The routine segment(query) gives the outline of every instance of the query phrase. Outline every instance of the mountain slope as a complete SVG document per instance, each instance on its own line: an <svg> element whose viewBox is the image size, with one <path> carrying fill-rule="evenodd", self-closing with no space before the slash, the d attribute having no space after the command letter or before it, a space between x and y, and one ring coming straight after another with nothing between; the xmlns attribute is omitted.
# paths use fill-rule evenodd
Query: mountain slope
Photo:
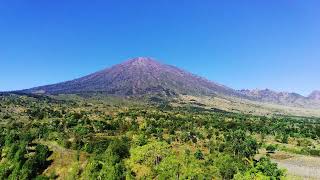
<svg viewBox="0 0 320 180"><path fill-rule="evenodd" d="M320 91L318 90L314 91L308 96L309 99L316 100L320 101Z"/></svg>
<svg viewBox="0 0 320 180"><path fill-rule="evenodd" d="M61 83L51 85L43 86L25 90L22 92L31 93L60 94L67 94L89 92L100 92L108 94L112 94L125 96L130 95L142 95L152 93L163 94L169 96L180 94L207 95L215 94L216 93L226 95L239 95L239 93L232 89L207 80L172 66L162 64L150 58L139 57L123 63L78 79Z"/></svg>

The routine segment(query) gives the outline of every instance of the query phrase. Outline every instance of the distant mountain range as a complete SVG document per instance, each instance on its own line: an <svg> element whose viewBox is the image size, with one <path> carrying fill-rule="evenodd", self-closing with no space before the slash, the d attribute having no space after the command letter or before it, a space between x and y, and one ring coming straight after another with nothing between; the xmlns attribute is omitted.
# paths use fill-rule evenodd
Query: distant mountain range
<svg viewBox="0 0 320 180"><path fill-rule="evenodd" d="M266 102L275 104L279 104L289 106L310 107L320 107L320 94L314 93L307 97L301 95L296 93L283 92L279 92L273 91L269 89L261 90L255 89L257 90L240 90L239 92L249 97L253 100L262 102ZM317 92L319 91L314 91Z"/></svg>
<svg viewBox="0 0 320 180"><path fill-rule="evenodd" d="M317 91L313 91L309 96L308 95L309 99L316 100L320 100L320 91L316 90Z"/></svg>
<svg viewBox="0 0 320 180"><path fill-rule="evenodd" d="M73 80L55 84L37 87L20 91L18 92L37 94L66 94L99 92L107 95L130 96L141 96L151 94L171 97L179 95L211 96L216 95L246 99L256 101L292 106L320 107L320 91L314 91L309 97L305 97L296 93L276 92L268 89L262 90L235 90L226 86L208 80L173 66L160 63L151 58L138 57L98 72Z"/></svg>

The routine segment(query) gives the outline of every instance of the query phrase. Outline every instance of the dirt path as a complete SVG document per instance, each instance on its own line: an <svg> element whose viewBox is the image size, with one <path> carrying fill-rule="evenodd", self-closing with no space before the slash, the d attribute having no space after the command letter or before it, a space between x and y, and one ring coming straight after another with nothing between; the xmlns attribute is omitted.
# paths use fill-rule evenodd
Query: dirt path
<svg viewBox="0 0 320 180"><path fill-rule="evenodd" d="M320 157L305 156L303 155L289 154L283 153L279 152L279 153L272 157L272 160L277 163L278 163L279 167L287 169L288 175L290 176L297 177L297 179L303 179L310 180L308 179L315 180L320 180ZM281 157L283 158L278 158Z"/></svg>

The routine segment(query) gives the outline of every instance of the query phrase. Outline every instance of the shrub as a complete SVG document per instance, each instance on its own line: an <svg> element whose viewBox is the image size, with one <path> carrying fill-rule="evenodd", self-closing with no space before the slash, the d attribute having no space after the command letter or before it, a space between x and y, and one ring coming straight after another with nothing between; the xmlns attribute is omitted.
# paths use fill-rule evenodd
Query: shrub
<svg viewBox="0 0 320 180"><path fill-rule="evenodd" d="M276 151L277 147L274 145L271 144L267 146L266 149L268 152L269 153L274 153Z"/></svg>
<svg viewBox="0 0 320 180"><path fill-rule="evenodd" d="M203 153L201 152L202 151L198 149L195 153L194 155L196 159L200 160L204 159Z"/></svg>

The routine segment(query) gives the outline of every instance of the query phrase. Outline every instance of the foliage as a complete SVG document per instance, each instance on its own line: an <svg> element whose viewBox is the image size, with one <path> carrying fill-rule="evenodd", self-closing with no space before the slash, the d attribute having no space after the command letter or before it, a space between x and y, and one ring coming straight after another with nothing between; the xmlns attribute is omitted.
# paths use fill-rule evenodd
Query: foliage
<svg viewBox="0 0 320 180"><path fill-rule="evenodd" d="M268 152L269 153L274 153L276 151L277 147L274 145L271 144L267 146L266 149Z"/></svg>
<svg viewBox="0 0 320 180"><path fill-rule="evenodd" d="M279 179L285 176L285 172L279 168L267 158L262 158L257 162L253 159L261 146L266 148L268 152L274 152L277 148L273 145L267 145L255 137L276 137L279 144L289 143L294 139L298 139L297 144L298 150L304 154L320 156L320 151L315 140L320 138L320 120L315 118L276 116L269 117L230 113L222 111L190 107L170 107L170 103L166 101L165 108L156 105L131 103L123 99L110 98L102 100L96 97L90 98L83 98L78 96L48 97L43 96L35 97L11 95L13 96L0 96L0 153L0 179L49 179L43 171L52 164L48 159L52 151L58 151L47 146L45 142L56 142L67 151L77 152L81 154L86 154L86 163L79 162L80 155L72 162L66 162L69 169L69 179L208 179ZM61 175L58 171L52 178Z"/></svg>

